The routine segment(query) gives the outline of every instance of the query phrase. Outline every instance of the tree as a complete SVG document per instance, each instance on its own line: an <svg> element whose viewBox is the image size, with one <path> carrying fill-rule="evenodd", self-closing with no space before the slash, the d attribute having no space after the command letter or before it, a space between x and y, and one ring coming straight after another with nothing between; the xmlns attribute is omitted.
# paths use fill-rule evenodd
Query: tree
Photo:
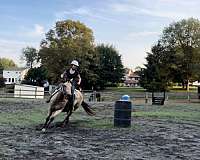
<svg viewBox="0 0 200 160"><path fill-rule="evenodd" d="M13 60L6 58L0 58L0 87L4 87L5 85L5 80L2 75L3 74L3 70L8 68L17 67L17 66L14 62Z"/></svg>
<svg viewBox="0 0 200 160"><path fill-rule="evenodd" d="M5 78L4 80L3 76L0 75L0 88L5 86Z"/></svg>
<svg viewBox="0 0 200 160"><path fill-rule="evenodd" d="M50 31L46 34L46 38L41 42L41 48L39 52L39 58L41 59L41 63L48 69L48 77L51 83L56 83L59 79L62 72L69 66L71 61L74 59L78 60L80 64L80 69L83 81L87 85L95 82L97 75L90 69L96 65L95 62L97 58L94 49L94 41L93 34L92 30L79 21L66 20L64 21L60 21L56 22L55 28L48 30Z"/></svg>
<svg viewBox="0 0 200 160"><path fill-rule="evenodd" d="M162 45L171 50L173 50L176 58L174 65L176 69L174 72L176 76L176 77L173 78L180 81L182 81L182 83L186 83L188 89L189 81L194 81L197 73L195 69L194 71L194 66L200 66L200 22L198 19L190 18L186 20L185 19L174 23L170 24L170 26L164 29L163 34L161 40ZM197 68L200 69L200 67Z"/></svg>
<svg viewBox="0 0 200 160"><path fill-rule="evenodd" d="M179 82L183 84L187 84L187 88L189 89L188 84L189 86L189 81L199 80L200 74L198 73L200 69L200 23L198 19L189 18L191 19L184 20L170 24L170 26L165 28L162 35L157 44L152 47L151 53L148 53L147 58L146 56L147 63L140 73L141 79L141 85L145 88L152 91L159 90L166 90L168 85L172 82Z"/></svg>
<svg viewBox="0 0 200 160"><path fill-rule="evenodd" d="M45 67L41 66L42 67L34 68L30 68L28 72L25 77L25 80L21 82L24 84L35 85L39 86L43 86L43 82L47 79L47 76L48 72Z"/></svg>
<svg viewBox="0 0 200 160"><path fill-rule="evenodd" d="M0 75L3 74L3 66L0 62Z"/></svg>
<svg viewBox="0 0 200 160"><path fill-rule="evenodd" d="M13 60L6 58L0 58L0 69L5 69L14 67L18 67L17 66Z"/></svg>
<svg viewBox="0 0 200 160"><path fill-rule="evenodd" d="M22 55L21 59L25 60L26 61L26 65L29 66L31 67L29 68L32 68L34 63L34 62L38 62L38 52L35 48L31 47L27 47L22 50Z"/></svg>
<svg viewBox="0 0 200 160"><path fill-rule="evenodd" d="M110 84L111 85L116 84L122 81L122 77L124 76L124 72L125 72L124 68L122 64L121 57L114 47L112 46L102 44L96 47L99 58L99 74L98 72L99 78L99 83L101 87L105 87L105 86Z"/></svg>
<svg viewBox="0 0 200 160"><path fill-rule="evenodd" d="M158 42L158 44L154 45L151 50L151 53L147 53L147 58L146 56L147 64L145 64L145 68L142 68L140 72L138 70L137 72L139 73L140 77L140 85L149 91L153 92L158 91L166 91L168 86L171 79L170 77L171 63L169 63L170 59L169 53L172 53L168 51ZM172 56L171 59L172 60L173 60Z"/></svg>

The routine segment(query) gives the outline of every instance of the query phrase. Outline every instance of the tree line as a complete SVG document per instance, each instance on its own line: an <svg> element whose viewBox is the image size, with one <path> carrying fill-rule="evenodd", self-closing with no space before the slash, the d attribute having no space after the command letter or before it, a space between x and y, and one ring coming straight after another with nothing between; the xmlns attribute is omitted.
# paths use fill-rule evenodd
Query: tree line
<svg viewBox="0 0 200 160"><path fill-rule="evenodd" d="M35 83L41 85L43 81L47 79L51 84L55 84L61 82L60 76L63 71L70 66L70 62L74 59L78 60L80 64L80 71L82 79L82 89L102 89L110 85L116 85L121 81L124 74L124 68L121 60L121 56L117 50L111 45L107 45L103 44L97 45L94 44L94 40L93 31L84 24L78 21L67 20L56 22L55 27L51 29L46 33L45 38L41 42L39 51L31 47L23 48L23 56L27 63L31 68L25 79L24 83ZM35 62L41 62L41 67L33 69L32 67Z"/></svg>
<svg viewBox="0 0 200 160"><path fill-rule="evenodd" d="M180 21L171 23L168 27L164 28L163 32L160 39L158 40L156 44L151 47L151 52L147 53L146 59L147 63L144 66L139 72L141 78L140 82L142 87L143 87L150 91L164 91L168 89L168 87L174 83L178 83L182 84L182 87L189 89L189 83L195 81L200 80L200 22L198 19L190 18L188 19L184 19Z"/></svg>
<svg viewBox="0 0 200 160"><path fill-rule="evenodd" d="M46 33L45 37L41 42L39 51L29 46L23 50L23 57L31 68L26 77L26 83L35 83L39 84L48 79L51 84L55 84L60 82L60 74L69 66L71 61L74 59L78 60L80 64L80 70L83 81L81 82L84 89L98 88L102 89L110 85L116 85L121 81L124 74L124 68L121 61L121 56L115 48L111 45L100 44L95 46L94 41L93 31L84 24L78 21L66 20L56 22L55 27L51 29ZM150 91L164 91L168 89L168 87L174 83L178 83L182 84L183 88L188 88L189 82L193 82L200 79L200 22L198 19L191 18L187 19L184 19L180 21L171 23L169 26L165 27L158 41L152 46L151 51L147 53L146 59L147 63L138 72L140 76L140 82L141 86ZM34 69L32 67L35 62L41 62L41 67Z"/></svg>

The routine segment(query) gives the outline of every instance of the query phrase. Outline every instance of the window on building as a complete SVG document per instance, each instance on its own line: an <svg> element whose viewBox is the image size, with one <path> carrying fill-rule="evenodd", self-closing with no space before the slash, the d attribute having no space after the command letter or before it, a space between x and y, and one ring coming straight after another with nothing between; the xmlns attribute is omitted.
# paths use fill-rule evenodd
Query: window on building
<svg viewBox="0 0 200 160"><path fill-rule="evenodd" d="M12 82L14 82L14 78L12 78Z"/></svg>
<svg viewBox="0 0 200 160"><path fill-rule="evenodd" d="M11 78L9 78L9 82L11 82Z"/></svg>

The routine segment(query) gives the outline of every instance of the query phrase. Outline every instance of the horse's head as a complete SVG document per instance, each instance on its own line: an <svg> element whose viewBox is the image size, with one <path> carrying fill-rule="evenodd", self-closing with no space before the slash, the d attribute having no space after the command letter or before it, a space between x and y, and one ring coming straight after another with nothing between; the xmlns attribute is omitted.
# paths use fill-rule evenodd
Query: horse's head
<svg viewBox="0 0 200 160"><path fill-rule="evenodd" d="M71 95L72 94L71 91L72 85L70 81L68 81L64 83L64 88L67 95Z"/></svg>

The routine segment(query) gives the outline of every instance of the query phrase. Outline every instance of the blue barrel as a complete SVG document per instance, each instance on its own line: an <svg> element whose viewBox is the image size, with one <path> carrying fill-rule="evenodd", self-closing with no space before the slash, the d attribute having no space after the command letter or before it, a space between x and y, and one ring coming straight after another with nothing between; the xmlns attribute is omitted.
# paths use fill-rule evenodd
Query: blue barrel
<svg viewBox="0 0 200 160"><path fill-rule="evenodd" d="M130 127L131 125L131 115L132 105L130 101L126 100L118 100L120 101L116 101L115 105L114 116L114 126L117 127Z"/></svg>

